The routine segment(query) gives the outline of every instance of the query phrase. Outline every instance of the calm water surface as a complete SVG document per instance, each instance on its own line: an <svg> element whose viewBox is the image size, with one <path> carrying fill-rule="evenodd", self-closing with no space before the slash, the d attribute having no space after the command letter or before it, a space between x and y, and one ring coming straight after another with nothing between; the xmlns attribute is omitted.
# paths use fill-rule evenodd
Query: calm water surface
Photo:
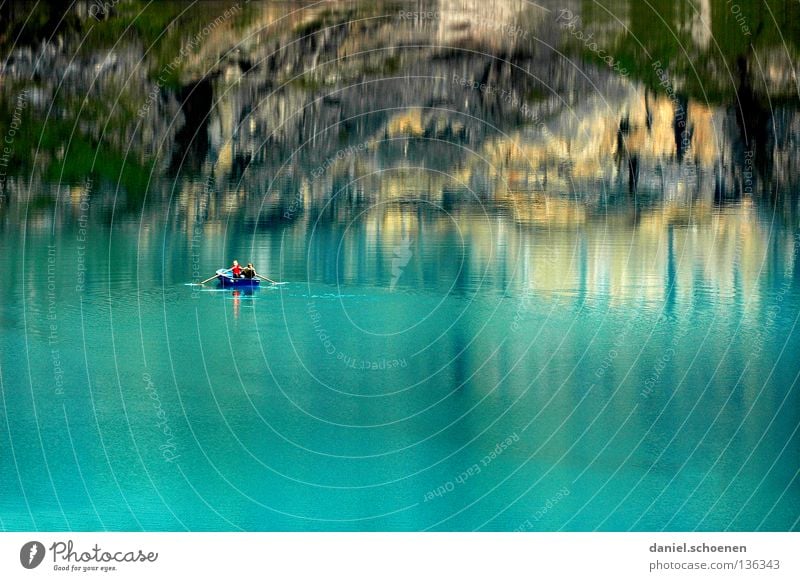
<svg viewBox="0 0 800 581"><path fill-rule="evenodd" d="M581 223L545 228L485 214L487 207L468 203L457 221L428 204L402 201L340 223L270 232L237 231L229 224L208 224L198 248L185 233L166 230L164 219L134 216L104 224L107 207L93 208L86 230L37 228L31 215L24 233L5 231L3 268L17 274L7 279L2 311L3 393L3 526L9 529L135 529L402 530L427 528L509 530L526 525L535 530L722 529L791 529L800 513L795 492L798 409L798 230L778 223L769 209L743 204L688 214L684 223L670 223L665 206L651 208L623 228L598 206ZM200 251L205 274L232 257L250 259L283 284L242 293L192 285L192 253ZM87 267L83 288L75 288L80 264Z"/></svg>
<svg viewBox="0 0 800 581"><path fill-rule="evenodd" d="M95 24L73 62L69 35L62 49L30 53L3 46L7 95L30 85L14 147L15 173L4 180L0 217L0 528L7 530L614 530L797 530L800 522L800 394L800 266L798 110L777 52L770 53L772 77L760 85L746 76L757 70L724 3L714 1L711 17L672 11L672 2L657 2L699 70L671 69L692 133L675 133L675 106L615 21L583 2L584 26L634 70L623 79L575 48L547 52L559 40L558 5L511 2L430 2L437 19L377 18L370 3L359 26L322 30L355 16L319 9L291 12L292 3L253 4L228 26L212 32L152 102L147 101L163 63L211 19L205 13L172 27L144 62L141 51L174 3L140 21L139 40L109 47L120 36L113 19ZM235 259L252 263L279 283L245 293L196 284ZM611 2L615 14L665 63L673 32L651 29L655 18L637 2ZM452 81L452 73L511 91L517 102ZM797 20L788 7L780 24L794 56ZM497 34L511 24L536 32L527 36ZM741 1L753 26L768 17ZM707 39L701 20L714 17L715 41ZM31 54L39 55L45 77L34 75ZM759 24L759 43L778 37ZM7 121L18 101L2 98ZM735 113L737 94L749 115Z"/></svg>

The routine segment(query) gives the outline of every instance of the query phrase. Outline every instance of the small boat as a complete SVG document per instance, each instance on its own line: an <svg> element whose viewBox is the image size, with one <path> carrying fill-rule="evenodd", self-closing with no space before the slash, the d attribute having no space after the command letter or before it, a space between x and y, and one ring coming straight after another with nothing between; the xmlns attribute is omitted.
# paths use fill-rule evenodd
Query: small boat
<svg viewBox="0 0 800 581"><path fill-rule="evenodd" d="M222 287L229 288L249 288L258 287L260 284L260 279L256 278L234 278L230 269L220 269L216 271L217 277Z"/></svg>

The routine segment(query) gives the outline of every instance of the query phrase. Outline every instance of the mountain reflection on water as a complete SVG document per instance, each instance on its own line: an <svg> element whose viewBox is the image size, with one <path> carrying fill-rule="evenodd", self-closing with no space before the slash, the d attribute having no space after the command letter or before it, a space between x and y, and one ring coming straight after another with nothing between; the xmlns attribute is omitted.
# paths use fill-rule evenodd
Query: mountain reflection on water
<svg viewBox="0 0 800 581"><path fill-rule="evenodd" d="M0 473L0 528L15 530L220 530L324 530L517 529L564 486L569 498L529 530L789 530L797 528L798 343L800 122L797 74L800 2L708 1L455 0L310 2L106 2L76 1L66 10L55 2L0 3L0 259L6 272L0 306L0 390L3 394ZM288 284L243 293L193 286L235 257ZM434 503L426 497L512 436L515 443L479 477ZM168 421L152 410L153 392Z"/></svg>
<svg viewBox="0 0 800 581"><path fill-rule="evenodd" d="M1 71L6 129L19 91L29 89L29 105L23 113L28 137L16 139L14 165L27 180L7 184L10 197L55 197L53 186L78 185L89 171L120 187L126 197L175 195L193 197L196 182L211 183L214 195L267 201L270 210L301 197L304 211L329 200L336 180L412 164L447 173L452 187L491 196L497 182L514 191L579 196L592 192L641 191L722 201L750 194L790 192L796 185L799 162L796 63L800 10L794 2L777 2L773 14L753 2L740 2L749 36L723 0L691 3L615 1L603 3L445 0L409 3L247 3L206 2L190 7L168 3L146 10L136 2L118 3L105 20L94 21L89 2L77 2L62 27L24 28L27 4L4 5L10 22L4 34L5 62ZM625 76L616 72L597 56L603 54L624 65ZM337 162L321 176L311 174L331 157ZM159 24L169 24L163 36L148 37Z"/></svg>
<svg viewBox="0 0 800 581"><path fill-rule="evenodd" d="M562 236L567 248L614 235L636 236L635 255L608 275L621 282L639 267L636 279L654 280L680 244L720 255L717 269L731 271L735 243L746 239L760 257L776 239L758 223L796 223L800 125L797 105L798 5L784 2L776 17L751 2L741 2L743 16L733 19L727 2L707 0L673 6L673 2L553 2L442 0L438 2L390 3L210 3L189 7L169 2L142 11L139 2L121 3L95 21L91 2L77 2L61 28L22 26L30 5L6 4L5 61L1 70L6 130L16 116L25 130L15 139L0 206L3 228L8 234L23 217L29 228L77 228L83 202L99 222L134 219L179 233L219 256L225 236L287 231L300 247L308 234L356 219L360 225L348 235L395 244L397 236L420 239L424 230L449 230L463 238L473 260L492 252L519 281L518 259L536 262L538 253ZM582 261L611 260L584 251L536 266L537 274L553 266L552 278L573 276ZM597 56L601 49L623 67L621 75ZM151 39L150 29L166 23L165 34ZM312 261L310 271L328 267ZM729 282L730 272L714 275Z"/></svg>

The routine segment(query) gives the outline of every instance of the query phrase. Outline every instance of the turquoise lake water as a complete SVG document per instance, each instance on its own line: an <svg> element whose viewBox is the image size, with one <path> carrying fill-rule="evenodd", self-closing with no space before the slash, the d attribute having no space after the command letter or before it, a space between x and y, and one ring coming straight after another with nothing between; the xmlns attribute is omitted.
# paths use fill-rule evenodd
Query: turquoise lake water
<svg viewBox="0 0 800 581"><path fill-rule="evenodd" d="M619 226L628 206L595 207L582 223L543 228L487 214L485 205L462 206L457 221L425 203L394 203L344 222L261 232L223 224L204 227L202 240L169 229L170 216L153 211L106 221L112 206L93 207L86 220L53 232L40 211L22 231L3 230L3 269L17 274L4 280L2 311L2 526L8 530L695 530L785 530L797 528L800 511L797 476L799 343L798 230L780 223L768 209L741 203L709 210L676 225L664 219L666 207L652 207L632 226ZM186 285L234 258L251 261L280 284L249 293Z"/></svg>
<svg viewBox="0 0 800 581"><path fill-rule="evenodd" d="M0 531L795 531L800 529L800 113L796 67L800 59L800 3L757 0L690 2L619 0L562 3L553 0L416 0L412 2L114 2L99 19L85 1L61 9L54 3L0 2L0 441ZM236 259L280 283L245 293L199 283Z"/></svg>

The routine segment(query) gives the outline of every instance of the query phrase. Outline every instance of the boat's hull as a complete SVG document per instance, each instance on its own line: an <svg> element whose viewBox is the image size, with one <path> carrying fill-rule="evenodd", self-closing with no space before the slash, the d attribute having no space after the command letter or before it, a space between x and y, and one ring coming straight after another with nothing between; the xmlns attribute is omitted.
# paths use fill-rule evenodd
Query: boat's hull
<svg viewBox="0 0 800 581"><path fill-rule="evenodd" d="M247 278L236 278L232 277L229 270L221 269L217 271L217 279L222 287L227 288L252 288L260 286L260 279L256 278L249 279Z"/></svg>

